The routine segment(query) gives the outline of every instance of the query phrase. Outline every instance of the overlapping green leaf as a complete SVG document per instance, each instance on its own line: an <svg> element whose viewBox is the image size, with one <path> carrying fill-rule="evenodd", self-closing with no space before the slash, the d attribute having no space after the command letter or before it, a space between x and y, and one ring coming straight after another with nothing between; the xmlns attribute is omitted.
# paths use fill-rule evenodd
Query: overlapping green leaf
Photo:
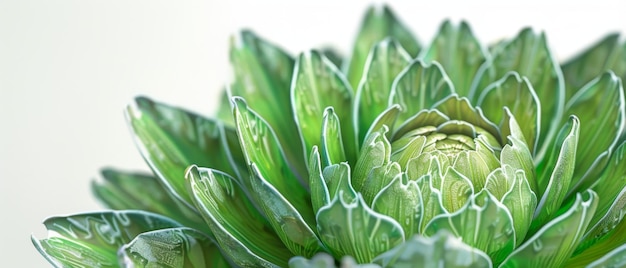
<svg viewBox="0 0 626 268"><path fill-rule="evenodd" d="M576 200L567 211L546 224L535 234L514 251L503 263L500 268L512 267L560 267L565 264L575 250L597 207L598 196L592 191L588 190L581 194L577 194Z"/></svg>
<svg viewBox="0 0 626 268"><path fill-rule="evenodd" d="M587 266L589 268L617 267L626 267L626 244L623 244L595 261Z"/></svg>
<svg viewBox="0 0 626 268"><path fill-rule="evenodd" d="M324 207L317 213L317 221L318 231L321 239L328 248L335 258L339 259L346 255L354 257L358 263L365 263L369 262L376 256L404 242L404 233L401 226L394 220L387 216L377 213L370 209L360 195L355 198L353 202L349 203L344 199L343 194L339 193L335 197L330 205Z"/></svg>
<svg viewBox="0 0 626 268"><path fill-rule="evenodd" d="M599 202L598 209L599 216L603 216L609 209L609 208L626 186L626 141L623 141L617 148L612 155L606 168L601 175L596 181L596 184L591 188L595 191L602 197Z"/></svg>
<svg viewBox="0 0 626 268"><path fill-rule="evenodd" d="M411 62L398 76L393 83L391 93L389 100L390 105L397 104L402 108L398 120L402 122L424 109L430 109L440 100L454 93L454 86L441 66L435 62L428 64L418 59Z"/></svg>
<svg viewBox="0 0 626 268"><path fill-rule="evenodd" d="M402 227L405 235L405 240L420 232L422 218L423 208L420 189L415 181L408 180L402 175L397 175L391 183L377 194L372 203L372 209L377 212L391 217L397 221Z"/></svg>
<svg viewBox="0 0 626 268"><path fill-rule="evenodd" d="M234 114L239 138L248 165L255 164L259 171L260 175L264 178L302 214L304 218L311 222L314 217L310 205L306 200L310 200L309 195L301 184L299 180L307 180L308 176L298 178L291 168L273 131L263 118L262 118L247 106L246 102L242 98L233 97L234 107ZM250 180L244 180L244 186L248 189L253 189ZM256 196L255 201L260 202L259 198L263 198ZM297 175L303 176L307 173ZM320 136L321 131L316 135Z"/></svg>
<svg viewBox="0 0 626 268"><path fill-rule="evenodd" d="M188 207L180 200L172 196L156 177L139 173L134 173L118 171L113 169L103 169L101 172L104 179L101 183L93 182L92 187L94 195L110 209L119 210L141 210L167 216L172 219L186 226L195 228L202 231L208 235L212 235L210 230L206 225L201 217L195 210Z"/></svg>
<svg viewBox="0 0 626 268"><path fill-rule="evenodd" d="M423 60L428 63L435 61L439 62L445 70L453 84L457 94L464 97L468 96L473 80L481 65L486 61L487 53L473 34L469 26L466 22L462 21L459 26L454 26L448 19L440 27L438 32L427 51L422 56Z"/></svg>
<svg viewBox="0 0 626 268"><path fill-rule="evenodd" d="M346 155L350 161L354 161L356 154L356 144L352 113L352 105L353 93L344 77L332 63L317 51L311 51L300 55L296 64L291 90L291 102L295 119L302 141L303 150L307 159L313 146L321 144L322 116L327 107L332 107L341 123L341 131Z"/></svg>
<svg viewBox="0 0 626 268"><path fill-rule="evenodd" d="M495 263L500 263L514 248L516 244L516 238L513 223L513 219L507 208L503 205L492 195L486 191L482 191L471 198L469 203L455 213L439 215L432 219L425 228L424 233L430 236L434 235L441 230L445 230L460 238L469 245L485 252L489 255Z"/></svg>
<svg viewBox="0 0 626 268"><path fill-rule="evenodd" d="M435 267L458 268L464 267L483 268L488 268L492 267L492 261L485 253L464 243L459 239L455 238L444 230L430 237L415 236L404 243L376 257L372 262L387 268L396 267Z"/></svg>
<svg viewBox="0 0 626 268"><path fill-rule="evenodd" d="M229 263L222 257L218 247L211 239L199 231L184 227L186 228L171 228L148 232L140 234L129 243L120 248L118 255L122 267L169 267L192 268L205 268L203 267L225 268L230 267Z"/></svg>
<svg viewBox="0 0 626 268"><path fill-rule="evenodd" d="M355 42L350 61L346 66L345 72L349 82L353 89L356 89L361 79L366 61L372 47L377 43L388 37L390 37L398 41L401 46L405 49L411 57L416 57L421 48L420 44L405 26L401 23L387 6L373 6L368 9L365 16Z"/></svg>
<svg viewBox="0 0 626 268"><path fill-rule="evenodd" d="M126 112L127 119L134 133L135 141L147 163L172 194L183 201L189 206L193 208L191 198L186 192L184 178L186 169L191 163L219 169L232 175L238 175L240 166L231 161L230 151L240 150L238 145L231 147L224 142L224 136L236 135L233 129L223 127L220 123L177 108L152 101L144 97L137 97L134 104L129 105Z"/></svg>
<svg viewBox="0 0 626 268"><path fill-rule="evenodd" d="M320 145L324 166L327 166L347 161L341 135L341 127L339 119L331 106L325 109L323 117L321 133Z"/></svg>
<svg viewBox="0 0 626 268"><path fill-rule="evenodd" d="M298 131L297 127L293 120L293 114L290 101L291 97L290 89L295 62L293 58L280 48L266 41L249 31L243 31L231 40L230 59L234 74L234 82L230 88L230 97L239 96L248 100L264 100L250 103L251 108L267 121L268 126L276 130L282 130L275 135L285 151L285 154L296 171L304 176L307 172L300 142L292 138L292 134Z"/></svg>
<svg viewBox="0 0 626 268"><path fill-rule="evenodd" d="M391 39L385 39L374 46L367 59L364 72L357 89L355 100L355 113L354 113L356 129L358 136L359 142L362 142L366 136L366 132L379 115L387 109L393 82L396 77L409 63L411 58L398 42Z"/></svg>
<svg viewBox="0 0 626 268"><path fill-rule="evenodd" d="M518 123L523 134L524 140L527 141L527 146L530 151L534 152L539 139L541 115L541 105L539 100L530 83L526 77L521 77L515 72L511 72L501 79L494 83L484 90L478 100L477 104L482 110L488 118L494 122L500 122L503 118L502 108L507 107Z"/></svg>
<svg viewBox="0 0 626 268"><path fill-rule="evenodd" d="M474 99L480 96L488 84L501 78L510 71L514 71L527 78L541 101L540 128L539 139L540 143L535 149L537 157L541 160L551 146L553 137L558 129L551 126L558 125L561 121L565 100L563 76L557 63L550 51L544 33L536 34L528 28L521 31L517 37L503 44L494 51L493 60L483 65L472 90L470 94L470 99Z"/></svg>
<svg viewBox="0 0 626 268"><path fill-rule="evenodd" d="M251 165L252 174L251 178L252 184L251 190L255 193L257 203L267 217L270 224L287 248L295 255L310 257L322 250L322 245L313 229L315 227L312 219L305 218L307 215L298 210L274 187L263 176L255 164ZM308 204L309 208L312 205Z"/></svg>
<svg viewBox="0 0 626 268"><path fill-rule="evenodd" d="M611 72L607 72L586 85L571 98L566 107L566 113L577 115L582 126L579 139L583 141L578 145L572 189L569 193L573 194L576 190L588 188L598 177L606 165L611 151L613 150L624 130L626 117L624 93L620 79Z"/></svg>
<svg viewBox="0 0 626 268"><path fill-rule="evenodd" d="M623 47L619 43L619 34L609 34L576 56L564 63L562 67L566 88L565 95L566 100L570 100L583 86L600 75L605 71L612 70L622 77L626 74L626 69L621 69L620 65L626 64L626 58L620 59L620 53L624 58L626 54Z"/></svg>
<svg viewBox="0 0 626 268"><path fill-rule="evenodd" d="M538 174L538 180L539 194L541 198L535 211L533 222L531 227L531 231L543 226L549 218L555 214L560 207L570 186L572 177L574 172L577 147L579 143L579 138L580 124L578 119L573 115L568 122L562 129L555 141L554 149L548 159L547 164Z"/></svg>
<svg viewBox="0 0 626 268"><path fill-rule="evenodd" d="M167 228L180 227L180 224L168 218L152 213L132 210L108 212L97 212L49 218L43 222L49 233L48 238L40 240L32 237L32 242L41 254L55 267L118 267L117 251L119 247L129 242L140 233Z"/></svg>
<svg viewBox="0 0 626 268"><path fill-rule="evenodd" d="M233 178L224 173L209 169L193 166L188 169L186 177L188 181L188 186L195 203L210 229L214 232L216 241L219 245L225 257L237 265L244 267L276 267L285 266L292 255L275 233L271 231L270 225L247 198L240 186Z"/></svg>

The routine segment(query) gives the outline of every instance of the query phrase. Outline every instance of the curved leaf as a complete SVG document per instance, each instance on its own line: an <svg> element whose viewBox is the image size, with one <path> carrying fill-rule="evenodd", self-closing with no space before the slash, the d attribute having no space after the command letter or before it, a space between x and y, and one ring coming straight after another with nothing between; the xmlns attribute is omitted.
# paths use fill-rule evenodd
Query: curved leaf
<svg viewBox="0 0 626 268"><path fill-rule="evenodd" d="M211 230L206 225L204 221L197 211L188 207L180 200L172 196L162 184L160 180L154 176L137 173L124 172L111 169L104 169L101 171L104 181L100 183L92 182L92 189L95 196L110 209L117 210L140 210L164 215L186 226L195 228L202 231L207 235L212 236Z"/></svg>
<svg viewBox="0 0 626 268"><path fill-rule="evenodd" d="M181 109L155 102L145 97L138 97L133 104L129 105L126 111L127 120L134 134L134 140L146 162L174 196L185 202L190 208L194 208L190 197L186 191L184 177L186 168L192 164L196 164L218 169L233 175L239 175L236 164L231 161L230 150L239 150L238 146L234 149L225 144L224 135L234 135L234 132L230 134L225 134L223 127L220 123Z"/></svg>
<svg viewBox="0 0 626 268"><path fill-rule="evenodd" d="M273 130L262 118L249 108L244 100L237 97L233 97L235 119L237 127L238 135L248 165L255 164L263 177L282 195L302 214L305 219L313 219L314 215L307 201L310 199L308 194L304 187L300 184L297 176L290 167L290 163L285 156ZM244 180L245 189L252 189L252 185L250 179ZM304 180L308 179L308 176L299 178ZM318 138L321 132L318 132ZM307 173L298 175L302 176Z"/></svg>
<svg viewBox="0 0 626 268"><path fill-rule="evenodd" d="M423 208L420 189L415 181L408 181L401 175L397 175L394 179L388 186L384 188L377 194L372 203L372 209L377 212L388 216L396 220L402 226L405 236L405 240L420 232Z"/></svg>
<svg viewBox="0 0 626 268"><path fill-rule="evenodd" d="M220 247L224 256L237 265L244 267L274 267L285 266L292 255L277 236L271 231L268 223L247 198L238 183L231 177L221 172L209 169L193 166L188 169L186 177L189 182L188 186L193 197L195 203L210 229L214 232L216 241Z"/></svg>
<svg viewBox="0 0 626 268"><path fill-rule="evenodd" d="M367 131L380 114L387 109L393 82L397 76L409 63L411 58L398 42L392 39L385 39L374 46L367 59L364 72L357 89L355 100L355 110L354 114L355 120L355 130L357 131L359 142L363 141L367 133Z"/></svg>
<svg viewBox="0 0 626 268"><path fill-rule="evenodd" d="M439 62L445 70L453 84L456 91L460 96L468 97L472 82L480 67L486 60L487 54L485 50L473 34L468 24L463 20L457 28L447 19L440 27L438 32L427 51L422 56L423 60L428 63L435 61Z"/></svg>
<svg viewBox="0 0 626 268"><path fill-rule="evenodd" d="M563 74L566 87L565 96L567 101L574 95L586 84L604 72L613 69L620 59L617 57L622 51L619 42L619 34L614 33L608 35L562 65Z"/></svg>
<svg viewBox="0 0 626 268"><path fill-rule="evenodd" d="M492 263L489 257L483 252L477 249L467 245L460 239L455 238L450 234L444 231L441 231L431 237L415 236L404 243L376 257L372 262L380 265L383 267L435 267L458 268L466 267L481 268L488 268L492 267Z"/></svg>
<svg viewBox="0 0 626 268"><path fill-rule="evenodd" d="M390 8L386 6L372 6L366 11L366 15L362 22L361 27L357 36L349 63L345 65L345 72L352 88L356 89L362 77L366 61L372 47L377 43L388 37L390 37L398 41L401 46L405 49L411 57L416 57L421 48L420 44L409 31L396 17L392 12Z"/></svg>
<svg viewBox="0 0 626 268"><path fill-rule="evenodd" d="M293 71L295 66L295 60L282 49L259 37L250 31L243 31L231 40L230 55L234 76L234 82L230 88L230 98L238 96L248 100L264 100L250 103L251 108L266 120L270 128L282 131L277 133L276 137L294 169L302 176L306 176L306 168L301 143L291 137L292 133L297 133L297 127L293 120L294 116L290 101L291 97L290 89ZM230 104L231 110L235 108Z"/></svg>
<svg viewBox="0 0 626 268"><path fill-rule="evenodd" d="M602 197L599 202L598 209L598 216L603 216L609 209L626 186L626 141L624 141L617 148L613 154L606 168L597 180L595 185L591 188ZM593 218L597 220L597 217ZM591 221L595 223L597 221Z"/></svg>
<svg viewBox="0 0 626 268"><path fill-rule="evenodd" d="M311 201L313 210L316 214L320 208L330 203L332 199L330 197L329 190L322 172L322 164L318 150L316 145L312 150L311 155L309 159L309 172L310 176L309 180L309 184L311 195Z"/></svg>
<svg viewBox="0 0 626 268"><path fill-rule="evenodd" d="M347 161L341 135L341 128L339 118L332 107L327 107L324 112L322 123L321 139L320 141L321 145L320 147L325 167L334 164Z"/></svg>
<svg viewBox="0 0 626 268"><path fill-rule="evenodd" d="M527 143L522 139L524 138L521 130L515 119L509 110L505 106L504 111L504 117L501 128L502 135L507 138L508 142L502 149L500 153L500 162L504 165L509 165L514 168L523 170L525 174L525 179L528 183L530 187L535 194L540 194L536 172L535 163L534 165L532 154L528 148Z"/></svg>
<svg viewBox="0 0 626 268"><path fill-rule="evenodd" d="M320 137L322 130L322 116L327 107L332 107L341 123L341 130L346 154L349 160L353 160L356 156L356 145L355 134L352 123L352 91L342 73L327 59L317 51L310 51L299 56L295 67L293 81L291 87L291 101L293 111L300 135L305 156L308 157L313 146L321 144Z"/></svg>
<svg viewBox="0 0 626 268"><path fill-rule="evenodd" d="M492 147L497 148L503 143L502 140L506 137L501 137L500 132L495 124L491 122L485 117L480 108L474 108L466 97L459 97L455 94L445 98L436 104L435 105L435 109L446 115L451 120L457 120L464 121L473 125L477 134L483 134L486 143Z"/></svg>
<svg viewBox="0 0 626 268"><path fill-rule="evenodd" d="M180 227L179 223L167 218L153 213L131 210L118 211L98 212L55 217L45 219L44 224L48 230L48 238L40 240L32 237L32 242L41 254L55 267L118 267L117 252L118 248L129 242L140 233L167 228Z"/></svg>
<svg viewBox="0 0 626 268"><path fill-rule="evenodd" d="M411 62L397 77L393 83L389 99L389 106L396 104L400 105L401 111L398 120L402 122L425 109L431 109L436 103L455 92L452 83L439 63L435 62L427 64L417 58Z"/></svg>
<svg viewBox="0 0 626 268"><path fill-rule="evenodd" d="M120 265L124 267L177 267L186 268L221 267L225 268L230 267L229 263L222 257L218 247L214 243L211 239L200 232L189 228L170 228L140 234L129 243L120 248L118 252L118 257L120 260Z"/></svg>
<svg viewBox="0 0 626 268"><path fill-rule="evenodd" d="M504 262L500 267L561 267L570 257L578 244L594 213L597 205L598 196L592 191L588 190L582 194L578 194L574 203L567 211L545 225L535 234L514 251Z"/></svg>
<svg viewBox="0 0 626 268"><path fill-rule="evenodd" d="M265 179L257 168L256 164L251 164L252 176L252 188L257 202L268 219L270 224L285 245L293 254L307 257L311 257L322 249L322 245L313 230L313 220L305 218L296 208Z"/></svg>
<svg viewBox="0 0 626 268"><path fill-rule="evenodd" d="M595 261L587 266L589 268L618 267L626 267L626 244L624 244L619 247L613 250Z"/></svg>
<svg viewBox="0 0 626 268"><path fill-rule="evenodd" d="M318 230L321 239L328 248L334 257L338 259L346 255L354 257L358 263L365 263L369 262L376 256L404 242L404 233L401 226L394 220L389 217L375 212L368 207L359 194L351 204L344 200L344 195L340 192L333 200L330 205L324 207L318 212L317 217Z"/></svg>
<svg viewBox="0 0 626 268"><path fill-rule="evenodd" d="M520 126L524 138L527 142L528 148L532 153L537 145L539 137L541 122L540 124L541 105L539 100L530 83L526 77L522 78L515 72L510 72L503 78L492 84L486 89L482 93L478 99L477 106L481 108L485 115L494 122L500 122L503 118L502 107L508 107L511 113Z"/></svg>
<svg viewBox="0 0 626 268"><path fill-rule="evenodd" d="M513 224L513 219L507 208L503 205L492 195L486 191L482 191L472 198L468 204L456 212L451 214L444 214L437 216L430 221L424 230L424 234L431 236L443 230L450 232L454 235L461 238L463 242L471 246L487 253L495 263L499 263L504 260L508 254L512 252L516 244L516 239L515 230Z"/></svg>
<svg viewBox="0 0 626 268"><path fill-rule="evenodd" d="M536 34L529 28L523 30L512 40L501 45L494 51L493 60L482 66L469 98L474 99L480 96L487 85L511 71L517 72L520 76L527 77L541 102L539 143L535 148L535 155L541 159L546 154L552 143L552 139L558 130L555 126L561 122L565 100L563 76L557 62L549 50L546 39L545 34Z"/></svg>
<svg viewBox="0 0 626 268"><path fill-rule="evenodd" d="M533 216L533 223L531 227L531 231L540 227L552 216L556 213L561 206L569 188L574 170L580 125L578 119L573 115L567 124L563 127L561 132L556 139L552 155L548 159L548 163L538 175L538 184L541 198Z"/></svg>
<svg viewBox="0 0 626 268"><path fill-rule="evenodd" d="M595 181L607 164L608 156L617 144L626 124L626 117L624 93L620 79L611 72L607 72L591 82L578 91L567 104L565 113L578 115L582 126L579 138L581 142L578 147L576 158L576 166L573 179L573 186L569 194L575 193L579 189L586 189Z"/></svg>

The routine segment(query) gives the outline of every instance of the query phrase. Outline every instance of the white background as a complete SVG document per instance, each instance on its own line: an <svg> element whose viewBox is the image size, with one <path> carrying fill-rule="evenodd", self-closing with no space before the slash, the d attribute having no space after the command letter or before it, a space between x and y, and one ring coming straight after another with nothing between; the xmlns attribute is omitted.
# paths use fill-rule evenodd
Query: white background
<svg viewBox="0 0 626 268"><path fill-rule="evenodd" d="M349 50L368 2L332 1L227 1L89 0L0 0L0 267L44 267L49 266L31 245L30 236L46 237L41 220L51 215L94 210L101 208L91 196L89 184L103 165L136 170L147 170L130 139L122 113L123 108L135 95L142 94L209 115L215 110L217 91L228 81L229 73L227 50L229 36L242 27L249 27L293 53L331 43L346 54ZM542 3L535 1L517 1L509 4L502 1L395 1L390 5L423 43L428 43L444 18L467 19L482 42L513 36L525 25L546 31L552 48L559 59L564 59L611 31L626 33L626 8L618 1L595 1L580 3L565 1Z"/></svg>

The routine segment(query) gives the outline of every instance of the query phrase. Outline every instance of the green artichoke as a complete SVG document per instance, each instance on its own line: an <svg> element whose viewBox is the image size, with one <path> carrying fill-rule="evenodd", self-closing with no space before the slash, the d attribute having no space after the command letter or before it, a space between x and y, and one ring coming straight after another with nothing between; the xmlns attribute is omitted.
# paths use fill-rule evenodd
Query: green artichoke
<svg viewBox="0 0 626 268"><path fill-rule="evenodd" d="M560 65L549 50L545 36L526 28L513 38L483 48L466 23L444 22L429 47L423 47L386 7L374 7L367 12L350 58L344 59L331 49L310 50L294 57L246 30L232 39L230 56L235 79L224 93L215 120L139 96L125 111L138 147L154 176L104 169L104 181L93 183L93 192L111 211L48 218L45 222L50 237L32 242L42 255L56 267L287 267L598 267L626 267L626 125L623 81L626 77L626 43L620 43L618 35L610 35L571 60Z"/></svg>

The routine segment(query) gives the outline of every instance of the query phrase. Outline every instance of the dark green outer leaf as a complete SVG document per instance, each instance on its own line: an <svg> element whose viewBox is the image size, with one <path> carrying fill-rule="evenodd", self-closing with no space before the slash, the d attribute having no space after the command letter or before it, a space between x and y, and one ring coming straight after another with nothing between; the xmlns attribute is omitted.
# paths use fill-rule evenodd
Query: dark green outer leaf
<svg viewBox="0 0 626 268"><path fill-rule="evenodd" d="M223 141L224 132L220 123L174 107L155 102L143 97L139 97L126 109L126 116L134 134L135 142L144 158L154 172L173 195L182 200L191 208L193 208L191 199L186 190L184 178L186 168L192 164L196 164L215 168L233 175L238 175L233 167L229 152L230 148ZM234 135L231 128L229 135Z"/></svg>
<svg viewBox="0 0 626 268"><path fill-rule="evenodd" d="M612 250L622 246L626 243L626 221L622 218L619 223L615 226L607 233L603 237L603 239L596 241L593 245L577 255L573 256L566 264L567 267L571 267L582 266L586 264L590 263L601 258Z"/></svg>
<svg viewBox="0 0 626 268"><path fill-rule="evenodd" d="M439 62L446 71L455 88L456 93L467 98L473 80L482 64L486 61L487 53L480 43L473 34L469 26L466 22L462 21L458 27L453 26L451 22L447 19L441 26L437 35L432 42L428 50L422 56L423 60L428 63L435 61Z"/></svg>
<svg viewBox="0 0 626 268"><path fill-rule="evenodd" d="M617 267L626 267L626 244L624 244L619 247L613 250L595 261L587 266L589 268L594 268Z"/></svg>
<svg viewBox="0 0 626 268"><path fill-rule="evenodd" d="M95 196L110 209L117 210L140 210L164 215L186 226L195 228L202 231L207 235L212 236L211 230L206 225L204 221L197 211L188 207L180 200L172 196L162 184L160 180L154 176L137 173L131 173L123 172L111 169L103 169L101 172L104 179L103 183L92 182L92 189Z"/></svg>
<svg viewBox="0 0 626 268"><path fill-rule="evenodd" d="M602 197L599 202L598 209L598 217L602 217L607 212L614 201L624 189L626 186L626 140L620 144L612 155L608 165L596 182L596 184L591 188L598 193L598 195ZM598 219L596 216L594 219Z"/></svg>
<svg viewBox="0 0 626 268"><path fill-rule="evenodd" d="M452 234L442 231L431 237L415 236L409 240L402 244L376 257L372 262L380 265L383 267L405 268L422 267L435 267L458 268L464 267L483 268L488 268L492 267L492 263L489 257L483 252L477 249L464 244L460 239L454 238Z"/></svg>
<svg viewBox="0 0 626 268"><path fill-rule="evenodd" d="M455 92L454 87L447 75L439 63L435 62L427 64L418 59L411 62L398 76L394 81L389 99L389 106L396 104L400 105L401 111L398 117L399 122L403 122L414 115L423 110L432 108L436 103Z"/></svg>
<svg viewBox="0 0 626 268"><path fill-rule="evenodd" d="M300 142L292 138L292 134L297 132L297 127L293 120L294 116L290 101L290 89L295 62L293 58L280 48L268 42L248 31L244 31L231 41L230 59L232 63L235 81L230 89L231 93L229 97L239 96L248 100L254 100L250 105L261 117L265 118L272 129L281 130L276 135L290 163L300 176L306 176L307 171ZM235 108L231 105L231 110Z"/></svg>
<svg viewBox="0 0 626 268"><path fill-rule="evenodd" d="M353 89L356 89L361 79L366 61L372 47L378 42L388 37L390 37L398 41L403 48L408 52L410 56L415 57L421 49L420 45L413 35L409 31L395 16L389 7L385 6L373 6L368 9L356 39L350 61L345 66L344 64L348 80Z"/></svg>
<svg viewBox="0 0 626 268"><path fill-rule="evenodd" d="M118 255L121 267L164 267L197 268L212 267L219 268L221 267L226 268L230 267L229 263L222 257L218 247L211 239L200 232L189 228L170 228L140 234L129 243L120 248Z"/></svg>
<svg viewBox="0 0 626 268"><path fill-rule="evenodd" d="M351 162L356 158L356 149L357 143L353 126L352 114L353 110L352 105L353 93L343 75L332 63L317 51L310 51L299 56L296 65L291 90L291 104L302 142L303 150L307 159L313 146L320 146L321 142L322 124L324 111L328 107L332 107L340 121L342 138L343 138L346 155Z"/></svg>
<svg viewBox="0 0 626 268"><path fill-rule="evenodd" d="M397 76L409 63L411 58L398 42L391 39L385 39L373 47L367 59L364 72L357 89L355 100L355 108L356 110L354 114L356 127L355 128L358 134L358 138L361 145L367 133L367 131L379 115L388 108L389 99L392 88L393 81Z"/></svg>
<svg viewBox="0 0 626 268"><path fill-rule="evenodd" d="M612 69L622 76L626 75L626 69L621 75L615 67L619 67L620 61L619 54L626 55L619 43L619 34L614 33L606 36L605 37L562 65L563 74L566 87L566 100L570 100L583 86L604 72Z"/></svg>
<svg viewBox="0 0 626 268"><path fill-rule="evenodd" d="M547 45L545 34L536 34L528 28L521 31L516 38L500 46L494 52L493 61L485 64L481 69L473 86L470 96L472 100L480 96L487 85L503 76L510 71L515 71L529 79L541 103L541 123L539 137L540 144L535 149L537 158L542 159L551 145L551 141L558 130L555 126L561 122L565 101L563 76L557 63Z"/></svg>
<svg viewBox="0 0 626 268"><path fill-rule="evenodd" d="M48 218L43 222L49 232L48 238L42 240L30 239L38 250L54 267L118 267L117 252L119 247L129 242L137 235L144 232L167 228L180 227L179 223L165 217L156 214L140 211L130 210L118 211L98 212Z"/></svg>
<svg viewBox="0 0 626 268"><path fill-rule="evenodd" d="M261 215L247 198L240 186L233 178L221 172L209 169L193 166L188 169L187 176L189 190L192 194L195 203L206 222L213 232L224 256L237 265L244 267L272 267L285 266L292 255L271 229L266 219Z"/></svg>
<svg viewBox="0 0 626 268"><path fill-rule="evenodd" d="M557 217L545 225L535 234L514 251L504 262L500 267L560 267L567 262L577 246L595 211L597 206L598 196L592 191L589 190L581 194L578 194L574 203L565 213Z"/></svg>
<svg viewBox="0 0 626 268"><path fill-rule="evenodd" d="M247 165L255 164L259 170L260 175L268 181L286 200L297 209L308 223L312 223L314 218L314 214L308 200L310 200L309 194L300 183L297 176L293 172L272 129L261 117L248 107L245 101L238 97L233 97L234 109L234 113L237 126L238 134L245 156ZM243 186L247 189L252 189L251 180L244 180ZM308 175L302 179L308 179Z"/></svg>
<svg viewBox="0 0 626 268"><path fill-rule="evenodd" d="M609 154L613 150L624 130L626 117L624 93L620 79L611 72L607 72L583 87L569 102L566 107L566 114L575 114L581 120L580 138L581 142L578 146L576 158L576 167L573 180L574 186L570 191L570 195L581 189L586 189L596 180L607 163Z"/></svg>

